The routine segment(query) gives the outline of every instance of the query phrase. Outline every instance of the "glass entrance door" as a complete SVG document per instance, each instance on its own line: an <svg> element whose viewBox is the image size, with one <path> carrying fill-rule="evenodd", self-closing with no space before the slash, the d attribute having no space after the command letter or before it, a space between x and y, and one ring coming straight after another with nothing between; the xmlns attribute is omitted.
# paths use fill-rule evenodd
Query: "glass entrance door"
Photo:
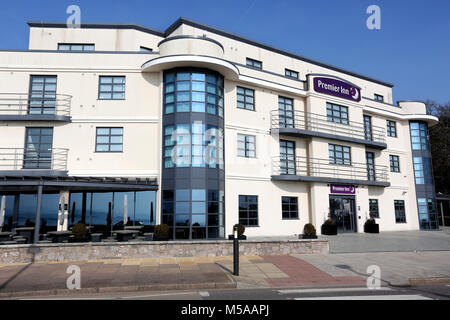
<svg viewBox="0 0 450 320"><path fill-rule="evenodd" d="M330 196L329 200L330 204L330 211L331 217L334 221L337 226L339 233L350 232L356 232L356 222L355 201L354 197L342 196Z"/></svg>

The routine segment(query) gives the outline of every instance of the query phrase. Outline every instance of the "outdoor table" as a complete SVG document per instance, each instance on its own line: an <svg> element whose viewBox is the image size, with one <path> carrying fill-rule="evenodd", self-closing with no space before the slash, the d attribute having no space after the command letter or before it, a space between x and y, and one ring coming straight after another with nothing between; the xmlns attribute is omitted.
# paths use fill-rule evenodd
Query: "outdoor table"
<svg viewBox="0 0 450 320"><path fill-rule="evenodd" d="M72 232L70 231L51 231L46 234L52 237L52 242L57 243L61 243L65 241L65 240L69 240L70 235L72 235Z"/></svg>
<svg viewBox="0 0 450 320"><path fill-rule="evenodd" d="M144 241L153 241L154 233L144 233Z"/></svg>
<svg viewBox="0 0 450 320"><path fill-rule="evenodd" d="M145 226L126 226L125 225L124 230L129 230L138 231L140 235L142 231L144 227Z"/></svg>
<svg viewBox="0 0 450 320"><path fill-rule="evenodd" d="M90 234L91 238L91 242L101 242L101 238L103 234L101 233L94 233Z"/></svg>
<svg viewBox="0 0 450 320"><path fill-rule="evenodd" d="M7 241L9 241L11 237L14 234L11 232L0 232L0 242Z"/></svg>
<svg viewBox="0 0 450 320"><path fill-rule="evenodd" d="M115 233L117 236L117 240L121 242L126 241L133 239L134 235L138 233L139 233L139 231L133 230L120 230L112 232Z"/></svg>
<svg viewBox="0 0 450 320"><path fill-rule="evenodd" d="M16 228L15 231L18 235L27 238L27 243L31 243L33 239L35 227L18 227L20 228Z"/></svg>

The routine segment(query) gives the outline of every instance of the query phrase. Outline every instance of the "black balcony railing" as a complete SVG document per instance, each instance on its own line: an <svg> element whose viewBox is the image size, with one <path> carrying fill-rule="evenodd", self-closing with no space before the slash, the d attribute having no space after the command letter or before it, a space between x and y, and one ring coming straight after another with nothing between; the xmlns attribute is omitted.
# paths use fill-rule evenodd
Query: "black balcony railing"
<svg viewBox="0 0 450 320"><path fill-rule="evenodd" d="M71 101L72 96L61 94L52 94L42 97L35 97L32 95L21 93L0 93L0 116L13 116L36 115L46 115L63 116L70 117Z"/></svg>
<svg viewBox="0 0 450 320"><path fill-rule="evenodd" d="M61 148L41 149L7 148L0 148L0 171L6 171L27 170L31 169L38 170L44 170L67 171L67 167L68 149Z"/></svg>
<svg viewBox="0 0 450 320"><path fill-rule="evenodd" d="M326 178L367 181L388 182L388 170L387 166L383 166L377 165L369 167L364 163L358 163L352 162L351 165L339 165L331 163L329 159L308 158L306 157L297 156L294 160L287 160L283 158L277 157L272 158L272 176L288 175L309 177Z"/></svg>
<svg viewBox="0 0 450 320"><path fill-rule="evenodd" d="M346 124L333 122L326 116L313 113L299 111L297 110L293 111L273 110L271 113L271 129L278 129L289 128L322 133L349 138L368 141L372 141L378 143L385 143L385 129L377 126L371 126L371 128L365 128L363 122L346 121Z"/></svg>

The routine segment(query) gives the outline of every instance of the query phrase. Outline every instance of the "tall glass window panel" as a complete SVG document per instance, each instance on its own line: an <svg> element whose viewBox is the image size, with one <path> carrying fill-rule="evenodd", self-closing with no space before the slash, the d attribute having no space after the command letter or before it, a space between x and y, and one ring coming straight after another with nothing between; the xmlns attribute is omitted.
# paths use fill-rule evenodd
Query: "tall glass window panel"
<svg viewBox="0 0 450 320"><path fill-rule="evenodd" d="M113 193L99 193L92 193L91 213L91 217L90 219L91 225L95 227L96 231L102 232L106 234L110 231L113 219Z"/></svg>
<svg viewBox="0 0 450 320"><path fill-rule="evenodd" d="M156 217L156 191L140 191L136 192L135 199L135 225L155 225Z"/></svg>
<svg viewBox="0 0 450 320"><path fill-rule="evenodd" d="M55 114L56 100L57 78L56 76L36 76L32 75L30 79L29 100L29 105L28 114Z"/></svg>
<svg viewBox="0 0 450 320"><path fill-rule="evenodd" d="M18 195L4 195L0 194L0 204L1 202L3 197L5 197L5 210L4 223L2 229L3 232L9 232L13 229L14 219L14 205L15 199Z"/></svg>
<svg viewBox="0 0 450 320"><path fill-rule="evenodd" d="M370 141L373 140L372 135L372 125L371 116L365 115L363 117L364 121L364 125L365 139Z"/></svg>
<svg viewBox="0 0 450 320"><path fill-rule="evenodd" d="M406 223L405 205L404 200L394 200L394 206L396 223Z"/></svg>
<svg viewBox="0 0 450 320"><path fill-rule="evenodd" d="M422 122L411 122L410 125L410 129L412 148L414 150L428 150L428 139L427 130L428 132L427 124Z"/></svg>
<svg viewBox="0 0 450 320"><path fill-rule="evenodd" d="M41 220L40 229L41 227L40 233L45 233L49 231L56 231L57 225L61 222L58 219L59 204L60 198L60 193L56 193L52 194L42 194L41 213Z"/></svg>
<svg viewBox="0 0 450 320"><path fill-rule="evenodd" d="M294 114L293 99L283 97L279 96L279 124L280 128L294 128Z"/></svg>
<svg viewBox="0 0 450 320"><path fill-rule="evenodd" d="M71 191L70 195L69 208L69 226L73 226L79 222L81 222L85 224L89 224L89 220L85 217L84 221L82 216L83 202L83 193L72 193Z"/></svg>
<svg viewBox="0 0 450 320"><path fill-rule="evenodd" d="M21 193L20 195L18 211L18 216L17 227L34 227L35 225L36 214L37 202L37 194L29 194Z"/></svg>
<svg viewBox="0 0 450 320"><path fill-rule="evenodd" d="M114 229L119 229L123 228L124 224L124 219L125 205L127 209L127 225L135 225L135 192L114 192L114 210L113 225ZM126 201L124 200L126 195Z"/></svg>
<svg viewBox="0 0 450 320"><path fill-rule="evenodd" d="M295 175L296 173L296 169L295 146L295 142L292 141L280 140L280 174L283 175Z"/></svg>
<svg viewBox="0 0 450 320"><path fill-rule="evenodd" d="M24 157L24 163L23 165L24 169L51 169L52 165L52 150L53 132L53 128L46 128L30 127L26 129L26 137Z"/></svg>
<svg viewBox="0 0 450 320"><path fill-rule="evenodd" d="M367 177L369 181L375 181L376 176L375 171L375 162L374 157L375 157L373 152L366 152L366 159L367 173Z"/></svg>

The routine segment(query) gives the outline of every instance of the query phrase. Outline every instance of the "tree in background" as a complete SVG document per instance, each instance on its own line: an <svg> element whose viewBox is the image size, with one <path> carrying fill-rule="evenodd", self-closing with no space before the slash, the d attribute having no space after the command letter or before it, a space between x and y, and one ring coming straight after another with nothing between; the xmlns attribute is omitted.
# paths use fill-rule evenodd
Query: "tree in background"
<svg viewBox="0 0 450 320"><path fill-rule="evenodd" d="M440 192L444 194L450 194L450 102L444 105L429 100L425 102L427 107L427 113L435 116L439 118L439 123L429 129L429 136L433 167L434 171L435 187L436 192Z"/></svg>

